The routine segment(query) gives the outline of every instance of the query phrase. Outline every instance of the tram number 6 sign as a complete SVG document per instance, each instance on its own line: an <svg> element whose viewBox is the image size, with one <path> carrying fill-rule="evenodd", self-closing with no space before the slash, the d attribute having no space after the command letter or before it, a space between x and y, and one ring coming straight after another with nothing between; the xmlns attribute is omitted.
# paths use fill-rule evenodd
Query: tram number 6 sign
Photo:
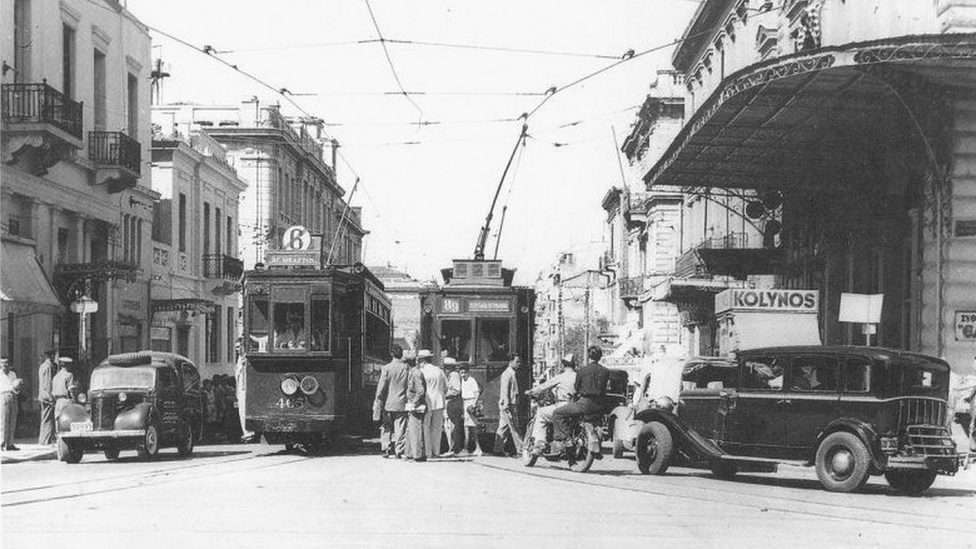
<svg viewBox="0 0 976 549"><path fill-rule="evenodd" d="M976 342L976 311L956 311L955 317L955 333L957 341L967 341Z"/></svg>
<svg viewBox="0 0 976 549"><path fill-rule="evenodd" d="M294 250L307 250L310 248L312 241L311 233L303 226L291 226L283 233L282 244L283 249Z"/></svg>

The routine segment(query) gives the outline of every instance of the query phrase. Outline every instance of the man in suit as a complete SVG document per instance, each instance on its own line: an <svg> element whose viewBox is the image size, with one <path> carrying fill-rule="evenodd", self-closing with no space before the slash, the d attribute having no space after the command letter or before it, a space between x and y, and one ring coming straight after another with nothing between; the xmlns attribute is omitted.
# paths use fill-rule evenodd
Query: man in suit
<svg viewBox="0 0 976 549"><path fill-rule="evenodd" d="M405 438L407 417L406 410L406 399L408 366L403 360L403 349L398 345L393 345L391 349L392 360L382 368L378 383L375 401L375 407L383 412L381 428L381 446L384 457L403 457L405 450Z"/></svg>
<svg viewBox="0 0 976 549"><path fill-rule="evenodd" d="M406 459L418 462L426 461L426 455L423 420L427 408L426 403L426 383L419 366L417 366L415 357L409 355L406 360L409 366L407 377L407 389L406 394L407 428L405 452Z"/></svg>
<svg viewBox="0 0 976 549"><path fill-rule="evenodd" d="M424 430L426 445L426 457L431 458L440 457L441 442L444 422L444 414L446 403L447 379L442 369L432 363L432 354L429 350L423 349L418 352L418 359L426 387L426 400L427 410L424 417Z"/></svg>
<svg viewBox="0 0 976 549"><path fill-rule="evenodd" d="M38 445L52 445L55 441L55 431L54 400L51 392L53 379L56 368L54 363L56 359L56 352L53 348L44 352L45 356L39 367L38 376L38 400L40 404L40 423Z"/></svg>
<svg viewBox="0 0 976 549"><path fill-rule="evenodd" d="M494 451L496 455L506 454L506 447L508 436L512 438L515 448L515 455L521 452L522 440L516 426L517 408L517 398L520 392L516 376L516 372L521 365L520 357L516 354L511 354L509 358L509 364L500 376L499 399L499 421L494 444Z"/></svg>

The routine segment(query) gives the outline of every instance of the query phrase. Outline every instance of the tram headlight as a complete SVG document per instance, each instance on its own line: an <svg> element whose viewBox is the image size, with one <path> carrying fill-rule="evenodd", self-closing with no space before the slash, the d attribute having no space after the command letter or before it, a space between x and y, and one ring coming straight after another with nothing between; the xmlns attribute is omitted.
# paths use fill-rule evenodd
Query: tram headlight
<svg viewBox="0 0 976 549"><path fill-rule="evenodd" d="M290 396L294 395L299 389L299 383L297 379L293 376L289 376L282 379L280 386L281 390L285 395Z"/></svg>
<svg viewBox="0 0 976 549"><path fill-rule="evenodd" d="M300 388L303 393L307 395L313 395L318 391L319 387L319 383L317 379L312 376L308 375L302 378L300 385Z"/></svg>

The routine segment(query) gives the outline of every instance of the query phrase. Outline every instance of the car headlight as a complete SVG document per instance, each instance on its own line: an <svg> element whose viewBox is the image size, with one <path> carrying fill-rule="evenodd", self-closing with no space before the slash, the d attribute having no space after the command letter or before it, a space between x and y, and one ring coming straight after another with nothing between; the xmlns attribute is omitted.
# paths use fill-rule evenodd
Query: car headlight
<svg viewBox="0 0 976 549"><path fill-rule="evenodd" d="M280 386L281 390L285 395L290 396L294 395L299 389L299 381L294 377L290 376L282 379Z"/></svg>
<svg viewBox="0 0 976 549"><path fill-rule="evenodd" d="M86 404L88 400L87 395L85 392L81 392L77 395L76 399L79 404Z"/></svg>
<svg viewBox="0 0 976 549"><path fill-rule="evenodd" d="M319 383L317 379L312 376L308 375L302 378L300 385L300 388L303 393L307 395L311 395L317 392L319 388Z"/></svg>
<svg viewBox="0 0 976 549"><path fill-rule="evenodd" d="M127 394L123 392L118 394L118 402L122 403L126 402L127 398Z"/></svg>

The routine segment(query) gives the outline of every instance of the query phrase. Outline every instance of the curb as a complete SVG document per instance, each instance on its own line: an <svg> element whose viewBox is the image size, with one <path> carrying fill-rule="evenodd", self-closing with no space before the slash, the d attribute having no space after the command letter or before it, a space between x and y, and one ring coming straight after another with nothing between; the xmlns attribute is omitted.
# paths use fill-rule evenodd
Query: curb
<svg viewBox="0 0 976 549"><path fill-rule="evenodd" d="M56 459L56 449L52 447L38 447L32 448L26 447L22 447L22 449L17 451L5 451L0 454L0 464L10 464L24 462L52 460Z"/></svg>

